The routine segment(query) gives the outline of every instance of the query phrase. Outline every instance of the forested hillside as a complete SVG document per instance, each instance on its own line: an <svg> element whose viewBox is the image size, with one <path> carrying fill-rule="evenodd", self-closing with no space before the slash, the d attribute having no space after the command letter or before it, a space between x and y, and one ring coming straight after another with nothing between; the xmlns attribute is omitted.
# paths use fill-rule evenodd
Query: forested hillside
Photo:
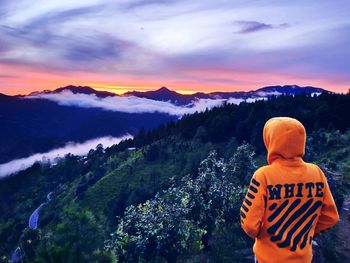
<svg viewBox="0 0 350 263"><path fill-rule="evenodd" d="M99 146L83 158L69 155L54 165L36 163L30 168L0 181L0 262L7 262L12 255L26 262L245 262L252 257L251 242L240 228L239 209L253 171L258 167L266 164L266 153L262 139L262 128L267 119L276 116L288 116L296 118L305 125L308 137L305 160L320 165L328 177L339 211L350 182L350 95L324 94L314 97L307 95L273 97L266 101L258 101L254 103L228 104L212 110L185 116L180 121L168 123L150 131L140 130L136 137L106 149ZM339 233L342 229L335 228L315 240L320 246L319 256L330 262L344 262L346 255L342 251ZM28 221L34 210L45 202L41 209L37 228L28 228Z"/></svg>
<svg viewBox="0 0 350 263"><path fill-rule="evenodd" d="M136 134L139 128L143 127L147 130L156 127L160 124L177 118L168 114L160 113L131 113L106 111L98 108L84 108L65 105L59 105L54 102L42 99L27 99L16 96L7 96L0 94L0 121L1 125L0 134L0 164L8 162L14 159L26 157L33 154L46 152L58 147L62 147L69 142L80 142L105 136L110 136L117 137L128 133L133 135Z"/></svg>

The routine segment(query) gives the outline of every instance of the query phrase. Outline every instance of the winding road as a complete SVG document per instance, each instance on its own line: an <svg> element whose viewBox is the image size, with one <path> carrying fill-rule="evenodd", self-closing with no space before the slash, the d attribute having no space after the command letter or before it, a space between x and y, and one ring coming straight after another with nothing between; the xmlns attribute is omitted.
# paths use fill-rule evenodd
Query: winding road
<svg viewBox="0 0 350 263"><path fill-rule="evenodd" d="M31 215L29 219L28 226L29 228L33 229L37 229L38 227L39 213L42 207L46 205L51 200L52 192L50 192L47 196L47 201L43 203L38 207L37 207Z"/></svg>
<svg viewBox="0 0 350 263"><path fill-rule="evenodd" d="M38 224L39 216L41 208L48 204L51 201L52 197L52 192L49 192L47 196L47 200L43 203L38 206L29 217L28 226L31 229L36 229L38 228ZM20 247L19 245L11 255L10 263L11 262L13 263L22 261L22 259L23 255Z"/></svg>

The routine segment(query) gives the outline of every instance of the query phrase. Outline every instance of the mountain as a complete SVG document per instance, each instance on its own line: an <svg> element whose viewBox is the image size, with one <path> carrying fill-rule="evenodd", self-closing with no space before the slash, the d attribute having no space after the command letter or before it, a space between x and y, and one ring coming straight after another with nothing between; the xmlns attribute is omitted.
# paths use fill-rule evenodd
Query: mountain
<svg viewBox="0 0 350 263"><path fill-rule="evenodd" d="M38 92L33 92L28 95L29 96L35 96L47 94L55 94L60 93L64 91L69 91L73 93L74 94L78 94L78 93L82 94L86 94L89 95L94 94L99 97L104 98L110 96L117 96L117 94L105 91L98 91L90 87L86 86L79 86L69 85L64 87L58 88L52 91L50 90L46 90Z"/></svg>
<svg viewBox="0 0 350 263"><path fill-rule="evenodd" d="M192 103L191 102L196 98L192 95L186 95L178 93L169 89L165 87L163 87L157 90L143 92L133 91L124 93L124 96L133 96L150 99L160 101L170 101L175 104L182 104L180 105Z"/></svg>
<svg viewBox="0 0 350 263"><path fill-rule="evenodd" d="M210 93L199 92L191 94L182 94L164 87L156 90L142 92L140 91L130 91L123 94L122 96L132 96L160 101L169 101L174 104L179 105L185 105L190 104L197 99L224 99L235 98L239 99L260 98L266 98L272 96L306 94L319 94L330 91L323 89L309 86L305 87L301 87L296 85L286 85L284 86L269 86L254 90L248 91L220 92L208 92ZM103 91L99 91L87 86L75 86L72 85L64 87L51 91L46 90L44 91L31 93L30 95L34 96L42 94L55 94L60 93L63 91L69 91L75 94L79 93L84 94L94 94L99 97L104 98L110 96L118 96L117 94Z"/></svg>
<svg viewBox="0 0 350 263"><path fill-rule="evenodd" d="M0 132L0 164L16 158L26 157L33 154L41 152L45 152L57 147L62 147L68 142L81 142L99 137L108 136L118 137L127 133L134 135L143 127L147 130L172 120L176 120L177 117L162 113L131 113L108 111L97 108L87 108L71 106L62 106L54 102L44 99L26 99L22 97L12 96L0 95L0 121L1 125ZM84 88L85 92L89 90Z"/></svg>
<svg viewBox="0 0 350 263"><path fill-rule="evenodd" d="M0 93L0 102L7 101L7 100L11 100L12 96L9 96L2 93Z"/></svg>
<svg viewBox="0 0 350 263"><path fill-rule="evenodd" d="M321 88L312 87L310 86L302 87L295 85L286 85L284 86L270 86L264 87L254 91L249 92L255 95L255 96L259 96L280 95L288 95L307 94L314 94L312 93L320 94L326 92L330 92Z"/></svg>
<svg viewBox="0 0 350 263"><path fill-rule="evenodd" d="M50 150L56 147L60 147L70 141L80 142L98 137L110 135L117 136L127 132L134 135L143 126L146 130L160 124L164 124L171 120L177 120L179 117L168 115L182 112L193 106L193 101L200 99L222 99L237 98L241 100L249 99L264 98L281 95L311 94L329 92L323 89L311 87L301 87L294 85L265 87L254 91L242 92L226 92L196 93L188 95L180 94L165 87L152 91L140 92L132 91L119 96L113 93L95 90L91 87L70 85L51 91L34 92L27 96L12 96L0 95L0 121L3 127L0 131L0 163L7 162L14 158L25 157L29 155ZM146 113L139 111L132 113L104 110L100 105L104 103L104 98L111 97L122 98L132 96L144 98L156 101L168 101L178 107L169 106L175 111L156 112L162 105L157 106L152 113ZM74 104L67 104L64 97L60 102L45 99L45 95L52 94L59 94L66 91L76 94L95 95L99 98L87 97L74 99ZM105 104L109 107L113 107L113 103L109 98ZM155 107L154 102L148 101L149 107ZM80 102L84 99L93 100L91 106L91 101ZM115 101L119 106L122 101Z"/></svg>
<svg viewBox="0 0 350 263"><path fill-rule="evenodd" d="M247 92L243 91L231 92L216 92L204 93L200 92L192 94L181 94L164 87L154 91L139 92L137 91L128 92L123 95L128 96L133 96L146 98L161 101L170 101L175 104L180 105L190 104L192 102L197 99L224 99L235 98L239 99L260 98L266 98L272 96L286 95L309 94L319 94L330 91L321 88L311 87L302 87L295 85L286 85L284 86L269 86L261 88L256 90L252 90Z"/></svg>

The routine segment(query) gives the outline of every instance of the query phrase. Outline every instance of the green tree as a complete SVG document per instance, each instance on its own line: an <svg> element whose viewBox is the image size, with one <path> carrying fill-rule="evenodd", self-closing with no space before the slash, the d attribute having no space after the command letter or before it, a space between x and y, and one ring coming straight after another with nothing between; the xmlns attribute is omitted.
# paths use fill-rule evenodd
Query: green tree
<svg viewBox="0 0 350 263"><path fill-rule="evenodd" d="M95 262L92 260L98 256L98 255L102 257L107 256L108 258L108 254L104 255L92 252L102 249L103 239L103 233L101 227L97 222L93 213L88 210L84 210L77 212L69 209L65 209L64 217L61 223L57 224L56 228L45 236L42 244L38 251L38 254L35 260L37 262L68 262L66 263L75 262Z"/></svg>

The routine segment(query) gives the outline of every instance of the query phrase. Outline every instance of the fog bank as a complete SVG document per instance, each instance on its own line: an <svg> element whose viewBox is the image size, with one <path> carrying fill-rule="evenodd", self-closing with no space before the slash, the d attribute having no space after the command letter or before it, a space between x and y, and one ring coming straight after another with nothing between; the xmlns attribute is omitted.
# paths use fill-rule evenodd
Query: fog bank
<svg viewBox="0 0 350 263"><path fill-rule="evenodd" d="M131 134L128 134L118 137L107 136L89 140L82 143L77 143L71 142L67 143L64 147L54 149L45 153L40 153L34 154L28 157L13 160L9 162L0 165L0 179L11 174L15 173L30 167L36 162L45 162L52 161L56 158L64 157L68 153L75 155L82 156L86 155L90 150L96 148L97 144L102 144L104 148L109 147L120 142L125 139L132 138Z"/></svg>

